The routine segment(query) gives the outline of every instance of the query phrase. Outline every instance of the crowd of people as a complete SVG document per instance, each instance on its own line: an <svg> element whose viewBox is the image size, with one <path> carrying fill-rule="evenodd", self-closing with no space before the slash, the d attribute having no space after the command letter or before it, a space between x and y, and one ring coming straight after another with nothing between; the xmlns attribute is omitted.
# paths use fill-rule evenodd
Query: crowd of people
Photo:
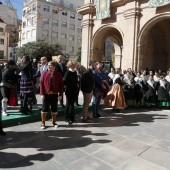
<svg viewBox="0 0 170 170"><path fill-rule="evenodd" d="M111 68L111 72L107 75L105 72L103 63L96 61L90 61L89 66L86 71L82 73L79 63L73 60L68 61L67 66L63 62L63 56L59 55L56 62L52 61L48 62L47 57L43 56L40 61L36 66L31 62L29 56L24 56L19 64L17 64L12 60L8 61L7 65L3 69L0 79L1 83L1 94L2 116L7 116L7 106L11 104L15 105L17 102L17 95L13 95L13 100L11 100L11 93L15 92L17 88L20 94L21 104L20 112L25 115L31 114L31 110L28 106L30 96L35 96L35 91L39 92L42 100L41 121L42 119L41 129L45 129L46 116L48 112L51 112L52 118L52 125L55 129L59 126L56 122L58 111L58 100L60 103L61 107L65 109L65 124L71 124L75 123L74 105L79 106L78 99L79 91L81 90L83 94L82 116L83 116L82 122L87 123L91 123L91 118L88 112L88 108L91 101L92 105L93 118L98 118L102 116L99 112L101 105L101 100L103 100L105 107L112 107L117 110L132 107L139 107L143 105L147 107L151 107L155 106L162 107L170 107L170 70L165 73L160 70L156 71L146 69L139 72L135 72L130 68L121 72L121 69L117 69ZM2 122L0 125L0 134L5 136L5 132L2 129ZM66 96L66 105L64 105L63 96L64 92Z"/></svg>

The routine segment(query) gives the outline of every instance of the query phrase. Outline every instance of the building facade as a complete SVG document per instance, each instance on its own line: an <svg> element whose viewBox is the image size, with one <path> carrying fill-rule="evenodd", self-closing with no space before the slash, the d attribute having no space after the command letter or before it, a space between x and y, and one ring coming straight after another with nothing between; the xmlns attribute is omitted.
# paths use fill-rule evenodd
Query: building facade
<svg viewBox="0 0 170 170"><path fill-rule="evenodd" d="M6 30L6 25L7 25L1 18L0 20L0 64L3 64L1 63L7 62L8 58L7 59L8 53L9 37L9 34Z"/></svg>
<svg viewBox="0 0 170 170"><path fill-rule="evenodd" d="M79 14L77 14L76 9L84 4L84 0L30 0L25 3L24 4L23 8L22 27L22 31L21 46L29 42L35 41L39 39L43 39L45 40L50 44L55 44L57 43L62 46L62 52L64 55L75 56L81 46L82 32L81 25L82 16Z"/></svg>
<svg viewBox="0 0 170 170"><path fill-rule="evenodd" d="M114 54L115 60L114 67L120 67L123 69L131 68L135 70L140 70L145 68L167 70L170 66L170 5L158 6L153 8L149 7L150 0L110 0L110 17L108 18L97 20L96 17L96 4L94 0L85 0L85 5L77 10L79 14L83 15L82 26L82 65L87 66L88 61L92 59L101 61L103 59L103 55L105 55L105 43L108 38L112 41L113 45Z"/></svg>
<svg viewBox="0 0 170 170"><path fill-rule="evenodd" d="M1 30L4 30L0 32L0 33L2 37L2 33L4 37L5 34L5 40L8 36L8 40L3 41L6 43L4 43L5 47L7 45L5 48L4 55L1 55L0 62L2 63L6 62L11 59L15 59L15 57L14 44L18 44L19 38L18 27L19 29L19 21L17 16L17 12L16 9L13 8L6 5L3 5L1 2L0 5L0 18L2 19L6 26L2 29L1 27ZM2 47L2 43L1 41L1 45ZM3 56L5 57L2 57Z"/></svg>

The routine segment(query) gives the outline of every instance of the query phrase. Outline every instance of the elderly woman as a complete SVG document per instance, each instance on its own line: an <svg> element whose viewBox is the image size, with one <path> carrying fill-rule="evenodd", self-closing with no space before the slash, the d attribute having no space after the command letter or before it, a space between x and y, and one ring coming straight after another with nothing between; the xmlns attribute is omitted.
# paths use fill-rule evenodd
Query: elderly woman
<svg viewBox="0 0 170 170"><path fill-rule="evenodd" d="M66 103L65 116L65 120L66 124L70 124L75 123L74 106L74 102L75 102L77 98L77 94L79 89L79 82L78 82L76 70L77 62L73 60L69 60L71 61L68 61L67 65L68 69L66 73L65 72L64 80L64 84L66 88L65 87Z"/></svg>

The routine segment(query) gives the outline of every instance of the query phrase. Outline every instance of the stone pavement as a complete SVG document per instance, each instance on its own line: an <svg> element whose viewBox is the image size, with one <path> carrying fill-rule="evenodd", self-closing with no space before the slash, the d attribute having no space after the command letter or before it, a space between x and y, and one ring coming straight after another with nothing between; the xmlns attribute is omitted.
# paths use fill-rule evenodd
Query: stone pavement
<svg viewBox="0 0 170 170"><path fill-rule="evenodd" d="M102 117L97 119L93 119L91 123L81 123L81 114L76 114L77 123L72 125L66 125L64 122L64 117L59 117L57 122L59 125L59 129L54 129L51 125L51 120L46 121L47 128L41 131L40 126L41 122L31 123L7 128L3 129L8 133L5 137L0 136L0 169L37 169L45 170L43 169L56 170L166 170L170 169L170 111L168 110L140 108L141 109L136 109L130 108L120 112L113 111L112 109L104 108L101 111Z"/></svg>

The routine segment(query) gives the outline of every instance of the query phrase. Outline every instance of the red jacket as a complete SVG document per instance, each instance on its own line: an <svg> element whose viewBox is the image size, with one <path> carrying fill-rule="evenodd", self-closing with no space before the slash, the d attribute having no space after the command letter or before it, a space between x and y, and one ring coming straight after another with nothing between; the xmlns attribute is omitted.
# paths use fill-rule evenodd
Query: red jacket
<svg viewBox="0 0 170 170"><path fill-rule="evenodd" d="M61 73L60 73L55 70L53 74L53 85L54 83L53 90L54 88L53 92L55 93L59 93L59 96L62 96L63 95L64 87L63 79ZM50 82L51 78L50 75L51 75L50 71L46 70L48 71L45 71L41 77L40 82L40 95L44 95L44 93L48 93L50 90Z"/></svg>

